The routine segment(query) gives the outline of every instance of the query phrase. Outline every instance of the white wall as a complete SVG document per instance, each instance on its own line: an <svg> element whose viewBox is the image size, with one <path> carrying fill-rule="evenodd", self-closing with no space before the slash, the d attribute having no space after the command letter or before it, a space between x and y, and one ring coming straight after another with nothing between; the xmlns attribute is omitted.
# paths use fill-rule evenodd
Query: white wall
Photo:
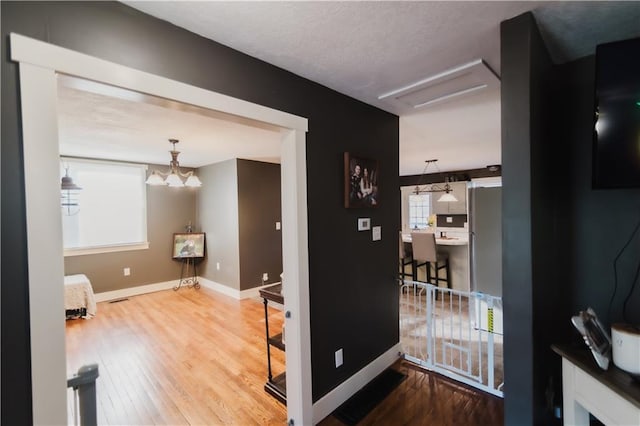
<svg viewBox="0 0 640 426"><path fill-rule="evenodd" d="M240 291L240 266L239 243L238 196L237 161L233 159L203 167L198 169L198 176L204 184L198 189L197 204L198 224L202 232L206 232L206 256L199 268L199 275L207 279Z"/></svg>

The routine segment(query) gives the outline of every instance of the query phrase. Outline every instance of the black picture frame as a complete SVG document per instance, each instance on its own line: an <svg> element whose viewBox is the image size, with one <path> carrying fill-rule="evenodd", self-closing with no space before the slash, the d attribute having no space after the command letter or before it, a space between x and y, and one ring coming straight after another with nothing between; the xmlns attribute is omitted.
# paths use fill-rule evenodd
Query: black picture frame
<svg viewBox="0 0 640 426"><path fill-rule="evenodd" d="M174 233L173 238L173 252L172 256L174 259L195 258L203 258L205 254L205 233Z"/></svg>
<svg viewBox="0 0 640 426"><path fill-rule="evenodd" d="M344 155L344 208L374 208L379 206L379 165L377 160L368 159L345 152Z"/></svg>

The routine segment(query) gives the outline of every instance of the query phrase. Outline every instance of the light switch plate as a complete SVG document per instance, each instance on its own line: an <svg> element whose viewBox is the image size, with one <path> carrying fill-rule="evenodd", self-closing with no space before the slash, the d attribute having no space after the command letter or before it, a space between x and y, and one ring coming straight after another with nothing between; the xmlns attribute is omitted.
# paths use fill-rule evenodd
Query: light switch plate
<svg viewBox="0 0 640 426"><path fill-rule="evenodd" d="M371 223L370 218L358 218L358 231L365 231L370 229L370 227Z"/></svg>
<svg viewBox="0 0 640 426"><path fill-rule="evenodd" d="M451 216L447 216L446 218L446 222L448 223L452 223L453 222L453 218Z"/></svg>
<svg viewBox="0 0 640 426"><path fill-rule="evenodd" d="M281 230L281 222L276 222L275 226L276 230Z"/></svg>
<svg viewBox="0 0 640 426"><path fill-rule="evenodd" d="M381 226L374 226L372 229L372 237L373 241L377 241L381 240Z"/></svg>

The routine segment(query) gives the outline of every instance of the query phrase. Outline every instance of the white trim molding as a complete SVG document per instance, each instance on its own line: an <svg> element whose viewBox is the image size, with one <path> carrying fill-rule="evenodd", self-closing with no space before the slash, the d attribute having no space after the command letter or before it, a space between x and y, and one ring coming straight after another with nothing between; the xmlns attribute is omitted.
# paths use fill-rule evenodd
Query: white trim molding
<svg viewBox="0 0 640 426"><path fill-rule="evenodd" d="M107 246L91 247L81 248L74 248L64 249L64 257L69 257L87 255L106 253L127 251L144 250L149 248L149 241L139 243L127 244Z"/></svg>
<svg viewBox="0 0 640 426"><path fill-rule="evenodd" d="M140 295L160 291L171 289L178 284L179 280L169 281L149 284L131 287L110 291L98 293L95 293L95 302L102 302L116 300Z"/></svg>
<svg viewBox="0 0 640 426"><path fill-rule="evenodd" d="M272 283L265 285L243 290L239 290L228 286L202 277L198 277L198 281L202 286L210 289L217 292L233 298L237 300L242 300L252 298L258 298L260 289L274 285L278 284L280 283Z"/></svg>
<svg viewBox="0 0 640 426"><path fill-rule="evenodd" d="M396 362L400 358L401 344L397 343L373 361L364 367L355 374L313 404L313 424L317 424L329 415L353 395L381 373ZM287 327L287 339L289 331Z"/></svg>
<svg viewBox="0 0 640 426"><path fill-rule="evenodd" d="M29 290L29 296L33 424L66 424L66 370L63 275L64 271L62 240L62 220L60 207L59 167L57 160L59 153L57 138L58 131L56 115L49 111L56 111L57 95L56 76L53 70L22 63L19 70L21 82L29 82L20 89L23 133L23 149L27 235Z"/></svg>
<svg viewBox="0 0 640 426"><path fill-rule="evenodd" d="M25 180L30 316L33 424L66 424L66 363L64 329L62 226L59 205L59 189L54 188L59 179L59 162L57 122L57 75L63 74L210 109L231 120L270 126L280 130L282 137L281 151L282 193L282 236L284 276L291 277L290 285L284 285L286 308L291 314L286 323L287 331L287 411L289 421L297 425L312 424L311 366L307 229L306 157L305 148L308 119L117 64L13 33L9 35L11 58L19 64Z"/></svg>
<svg viewBox="0 0 640 426"><path fill-rule="evenodd" d="M203 89L153 74L134 69L14 33L11 33L11 57L13 61L55 70L56 72L100 82L135 91L164 97L171 100L188 103L250 120L254 120L279 127L298 130L304 132L308 131L308 119L274 109ZM123 74L113 73L115 67L127 71Z"/></svg>

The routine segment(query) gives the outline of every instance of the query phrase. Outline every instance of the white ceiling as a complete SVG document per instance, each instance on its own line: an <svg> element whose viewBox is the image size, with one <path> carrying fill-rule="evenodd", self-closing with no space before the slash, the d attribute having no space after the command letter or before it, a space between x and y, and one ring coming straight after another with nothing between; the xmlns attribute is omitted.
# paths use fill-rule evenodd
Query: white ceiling
<svg viewBox="0 0 640 426"><path fill-rule="evenodd" d="M281 136L278 130L259 123L243 122L215 112L121 89L65 76L58 76L58 114L60 153L65 156L93 158L168 165L171 155L167 152L174 148L167 139L179 139L176 150L181 152L178 159L181 166L194 168L234 158L241 158L278 163L280 159Z"/></svg>
<svg viewBox="0 0 640 426"><path fill-rule="evenodd" d="M594 53L596 44L615 40L640 36L640 2L484 2L345 1L339 2L243 2L146 2L124 1L127 5L341 92L387 111L400 115L400 175L421 173L425 159L437 158L442 171L482 167L500 163L500 90L478 93L410 113L377 98L382 94L476 59L483 59L496 74L500 75L499 22L529 10L533 11L554 60L562 62ZM181 136L167 134L171 131L155 125L157 140ZM193 128L184 132L195 140L198 132ZM186 162L187 138L181 148Z"/></svg>

